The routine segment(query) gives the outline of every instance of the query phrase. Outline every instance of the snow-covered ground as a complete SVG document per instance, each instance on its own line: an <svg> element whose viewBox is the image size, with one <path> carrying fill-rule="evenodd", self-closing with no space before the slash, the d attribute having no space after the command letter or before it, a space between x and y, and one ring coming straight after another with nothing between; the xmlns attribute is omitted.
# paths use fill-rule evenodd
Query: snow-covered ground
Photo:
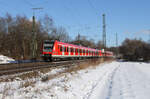
<svg viewBox="0 0 150 99"><path fill-rule="evenodd" d="M13 61L15 60L13 59L3 55L0 55L0 64L9 63Z"/></svg>
<svg viewBox="0 0 150 99"><path fill-rule="evenodd" d="M35 79L21 80L20 78L16 78L16 80L7 82L0 82L0 99L2 98L7 99L150 99L150 64L146 63L126 62L114 62L116 61L109 63L103 63L96 67L91 67L87 69L82 70L75 72L69 73L65 73L50 80L42 82L41 77L46 75L41 73L39 78ZM23 84L27 81L36 81L36 82L25 88ZM59 69L52 70L52 74L56 74L56 73L61 71L59 67ZM47 76L51 74L51 73L46 73Z"/></svg>

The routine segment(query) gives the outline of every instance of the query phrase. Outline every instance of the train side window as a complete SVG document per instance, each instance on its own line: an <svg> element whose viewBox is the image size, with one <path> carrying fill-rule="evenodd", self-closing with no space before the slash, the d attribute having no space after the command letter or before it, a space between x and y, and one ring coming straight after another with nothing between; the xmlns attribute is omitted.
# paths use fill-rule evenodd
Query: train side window
<svg viewBox="0 0 150 99"><path fill-rule="evenodd" d="M73 52L73 48L71 48L71 54Z"/></svg>
<svg viewBox="0 0 150 99"><path fill-rule="evenodd" d="M60 50L62 53L62 46L60 46Z"/></svg>
<svg viewBox="0 0 150 99"><path fill-rule="evenodd" d="M62 45L62 53L64 51L64 47Z"/></svg>
<svg viewBox="0 0 150 99"><path fill-rule="evenodd" d="M58 51L59 49L59 44L58 46Z"/></svg>
<svg viewBox="0 0 150 99"><path fill-rule="evenodd" d="M68 47L66 47L67 53L68 51Z"/></svg>
<svg viewBox="0 0 150 99"><path fill-rule="evenodd" d="M62 45L61 49L62 47L62 53L64 51L63 47L64 48Z"/></svg>
<svg viewBox="0 0 150 99"><path fill-rule="evenodd" d="M72 53L72 48L70 48L70 52Z"/></svg>
<svg viewBox="0 0 150 99"><path fill-rule="evenodd" d="M67 47L63 47L66 49L63 51L67 52Z"/></svg>
<svg viewBox="0 0 150 99"><path fill-rule="evenodd" d="M65 47L65 52L67 52L67 47Z"/></svg>
<svg viewBox="0 0 150 99"><path fill-rule="evenodd" d="M68 47L66 47L66 52L68 52Z"/></svg>

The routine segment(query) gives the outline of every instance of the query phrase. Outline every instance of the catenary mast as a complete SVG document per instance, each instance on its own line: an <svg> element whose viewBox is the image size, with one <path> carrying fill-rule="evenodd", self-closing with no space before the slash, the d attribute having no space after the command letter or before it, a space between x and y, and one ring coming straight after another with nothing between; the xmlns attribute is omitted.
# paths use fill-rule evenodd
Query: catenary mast
<svg viewBox="0 0 150 99"><path fill-rule="evenodd" d="M105 18L105 14L101 15L103 16L103 37L102 35L103 39L103 49L107 48L106 47L106 29Z"/></svg>

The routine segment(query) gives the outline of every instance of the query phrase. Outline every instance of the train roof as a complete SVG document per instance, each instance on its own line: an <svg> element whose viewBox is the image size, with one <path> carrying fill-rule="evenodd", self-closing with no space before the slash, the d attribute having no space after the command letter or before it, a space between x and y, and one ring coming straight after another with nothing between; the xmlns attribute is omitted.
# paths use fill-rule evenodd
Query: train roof
<svg viewBox="0 0 150 99"><path fill-rule="evenodd" d="M57 42L59 44L69 46L80 48L81 48L93 51L101 51L98 49L96 49L85 47L77 45L66 43L55 40L55 42Z"/></svg>

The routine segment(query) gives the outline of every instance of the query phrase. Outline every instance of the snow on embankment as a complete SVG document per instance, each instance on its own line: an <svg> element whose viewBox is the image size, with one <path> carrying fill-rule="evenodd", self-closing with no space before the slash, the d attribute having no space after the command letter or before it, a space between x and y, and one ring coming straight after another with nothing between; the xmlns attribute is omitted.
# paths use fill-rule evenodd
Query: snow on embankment
<svg viewBox="0 0 150 99"><path fill-rule="evenodd" d="M0 64L9 63L12 61L14 61L14 59L7 57L3 55L0 55Z"/></svg>
<svg viewBox="0 0 150 99"><path fill-rule="evenodd" d="M34 79L29 79L25 81L17 78L15 81L4 82L0 82L0 99L3 97L9 99L150 99L150 77L149 72L150 68L150 64L143 63L121 62L113 62L111 63L107 63L99 65L96 67L92 68L92 67L74 72L69 73L65 73L54 78L44 81L41 80L41 78L46 75L41 73L39 78ZM50 72L50 74L57 73L61 71L61 69L55 69ZM49 73L47 75L50 77Z"/></svg>
<svg viewBox="0 0 150 99"><path fill-rule="evenodd" d="M150 99L150 71L150 64L148 63L129 62L120 62L118 67L111 73L110 74L107 78L102 81L105 82L102 87L101 84L100 82L97 87L95 89L91 95L90 99Z"/></svg>
<svg viewBox="0 0 150 99"><path fill-rule="evenodd" d="M36 81L31 80L31 83L29 78L26 83L25 81L20 79L20 78L12 82L4 82L0 83L0 98L4 97L10 99L12 98L17 99L31 99L35 98L42 99L90 99L90 97L93 92L97 86L98 85L100 84L102 87L107 79L108 75L118 67L117 62L111 62L113 63L106 64L102 64L96 67L92 68L92 67L90 68L74 72L69 73L65 73L62 75L49 80L43 82L41 79L43 75L40 76L38 80L37 78ZM27 88L26 86L25 88L26 84L30 85ZM57 68L55 71L57 72Z"/></svg>

